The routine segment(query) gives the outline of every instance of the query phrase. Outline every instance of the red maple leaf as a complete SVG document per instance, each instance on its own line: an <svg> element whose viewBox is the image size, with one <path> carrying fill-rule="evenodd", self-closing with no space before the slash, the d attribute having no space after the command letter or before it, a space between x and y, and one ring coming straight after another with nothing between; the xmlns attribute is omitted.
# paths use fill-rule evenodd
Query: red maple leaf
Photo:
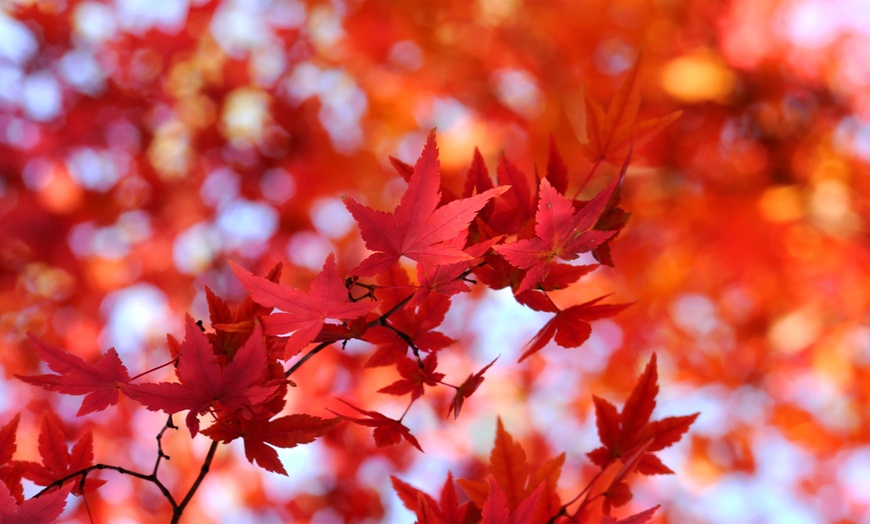
<svg viewBox="0 0 870 524"><path fill-rule="evenodd" d="M65 437L56 416L46 413L42 420L38 441L38 449L42 462L23 461L19 462L23 476L41 486L47 486L59 479L93 465L94 458L93 451L93 438L90 431L86 432L72 448L68 450ZM80 494L97 488L106 482L89 476L86 480L83 489L77 481L71 491L75 494Z"/></svg>
<svg viewBox="0 0 870 524"><path fill-rule="evenodd" d="M295 414L267 421L258 419L249 420L239 416L231 420L220 420L201 432L214 440L227 443L239 437L243 438L245 455L248 460L269 471L275 472L286 476L287 472L280 460L276 451L272 446L282 448L292 448L298 445L312 442L338 425L339 419L335 417L326 419L305 414Z"/></svg>
<svg viewBox="0 0 870 524"><path fill-rule="evenodd" d="M22 502L18 503L5 484L0 481L0 522L5 523L28 524L41 524L54 522L64 510L67 498L73 486L71 484L55 489L36 498L32 498Z"/></svg>
<svg viewBox="0 0 870 524"><path fill-rule="evenodd" d="M452 412L454 416L454 420L457 419L464 404L464 400L471 396L479 387L484 380L484 374L495 362L500 357L496 357L493 361L476 373L470 374L462 384L457 389L447 414L448 419Z"/></svg>
<svg viewBox="0 0 870 524"><path fill-rule="evenodd" d="M658 504L657 506L627 517L620 519L607 515L603 516L600 524L645 524L650 522L656 510L660 507Z"/></svg>
<svg viewBox="0 0 870 524"><path fill-rule="evenodd" d="M419 524L431 524L469 522L477 521L472 518L476 508L468 502L459 504L452 473L448 472L448 476L442 488L438 502L426 493L392 475L391 480L394 490L407 508L415 513Z"/></svg>
<svg viewBox="0 0 870 524"><path fill-rule="evenodd" d="M379 390L377 392L400 396L410 393L415 400L424 394L424 385L436 386L445 375L434 371L437 367L437 353L430 353L420 364L414 359L403 357L396 361L397 370L403 378Z"/></svg>
<svg viewBox="0 0 870 524"><path fill-rule="evenodd" d="M411 434L409 429L401 423L401 420L392 419L378 412L363 410L343 400L339 400L353 409L369 417L368 419L350 417L333 411L336 415L361 425L374 428L373 435L377 447L383 447L399 443L403 438L423 453L423 451L417 439Z"/></svg>
<svg viewBox="0 0 870 524"><path fill-rule="evenodd" d="M643 452L636 460L637 471L645 475L674 473L652 453L669 447L679 441L700 413L677 417L669 417L656 421L649 421L656 404L655 398L658 392L656 353L652 356L620 413L612 403L593 395L596 417L596 423L602 446L587 454L592 462L604 468L616 460L630 455L643 446Z"/></svg>
<svg viewBox="0 0 870 524"><path fill-rule="evenodd" d="M488 494L481 511L482 515L481 523L504 524L509 524L538 521L539 506L545 485L541 482L536 489L521 500L514 510L510 509L508 497L494 477L490 477Z"/></svg>
<svg viewBox="0 0 870 524"><path fill-rule="evenodd" d="M565 194L568 187L568 169L561 156L556 145L554 136L551 134L549 139L548 160L546 172L546 179L550 182L558 193Z"/></svg>
<svg viewBox="0 0 870 524"><path fill-rule="evenodd" d="M336 272L334 255L330 254L325 261L322 272L314 278L307 293L291 287L281 285L253 274L233 262L229 262L233 271L256 302L263 305L281 310L263 318L266 335L280 335L291 333L285 348L284 359L289 359L303 349L317 337L327 319L342 320L351 320L366 314L377 305L369 301L350 301L344 280Z"/></svg>
<svg viewBox="0 0 870 524"><path fill-rule="evenodd" d="M505 429L499 417L497 424L495 442L490 455L489 481L460 479L459 483L469 495L473 502L483 509L484 522L541 522L545 513L557 512L560 504L556 489L565 457L564 453L545 462L536 468L531 469L522 446Z"/></svg>
<svg viewBox="0 0 870 524"><path fill-rule="evenodd" d="M407 355L410 340L420 351L438 351L452 344L454 340L435 330L443 321L450 306L450 299L442 294L427 294L426 298L415 303L413 299L391 315L384 325L377 325L368 329L362 338L378 347L366 362L365 367L377 367L392 364L398 359ZM378 293L381 311L389 311L408 297L414 290L404 269L399 266L395 266L378 277ZM414 298L421 296L415 293ZM400 336L399 331L405 336Z"/></svg>
<svg viewBox="0 0 870 524"><path fill-rule="evenodd" d="M343 199L346 206L359 224L362 237L367 247L375 252L363 261L353 272L360 276L373 276L387 271L403 256L418 262L435 265L456 263L471 260L471 256L455 245L459 236L463 245L468 232L468 227L479 211L488 201L506 191L506 187L493 188L475 196L451 201L441 206L440 164L434 130L430 134L422 153L415 166L406 191L393 213L377 211L361 204L349 197Z"/></svg>
<svg viewBox="0 0 870 524"><path fill-rule="evenodd" d="M502 154L499 159L496 171L497 182L503 187L511 188L497 199L481 213L481 220L490 232L489 236L485 234L482 238L497 234L523 234L526 226L534 215L535 211L534 205L535 201L533 187L528 176L511 162ZM477 224L478 228L482 230L481 224Z"/></svg>
<svg viewBox="0 0 870 524"><path fill-rule="evenodd" d="M241 303L235 308L231 307L206 285L205 290L211 324L216 331L207 335L215 350L231 358L249 337L254 325L254 320L267 315L271 312L271 308L258 304L251 299L250 295L246 295ZM275 355L275 360L283 357L286 340L282 337L268 336L266 342L269 355ZM281 274L282 263L277 263L268 273L265 278L271 282L278 283Z"/></svg>
<svg viewBox="0 0 870 524"><path fill-rule="evenodd" d="M49 368L59 374L47 374L32 376L15 376L28 383L42 387L47 390L72 395L86 395L78 412L78 416L103 410L108 406L118 404L120 386L130 381L130 375L113 347L95 364L89 364L79 357L64 350L42 341L32 334L27 334L33 344L40 359L47 363Z"/></svg>
<svg viewBox="0 0 870 524"><path fill-rule="evenodd" d="M621 180L622 175L579 209L575 208L574 202L560 194L546 178L541 181L540 186L537 212L535 218L535 237L506 244L497 245L494 249L516 268L527 270L515 293L518 294L544 282L557 260L571 261L575 259L582 253L591 251L615 235L616 231L606 231L590 229L600 217ZM571 282L560 282L564 285Z"/></svg>
<svg viewBox="0 0 870 524"><path fill-rule="evenodd" d="M18 462L12 460L17 447L15 442L17 429L20 419L20 414L17 414L12 420L0 429L0 485L5 485L17 503L23 502L23 487L21 483L22 474L20 466Z"/></svg>
<svg viewBox="0 0 870 524"><path fill-rule="evenodd" d="M126 384L123 389L126 395L142 404L150 410L161 410L169 414L189 409L186 424L192 436L196 435L199 429L198 415L212 408L230 411L250 411L257 405L269 400L279 388L278 384L265 384L267 366L266 353L261 327L257 324L247 342L240 348L231 361L222 367L218 364L214 350L208 339L189 315L185 319L185 335L176 371L180 383L168 383Z"/></svg>
<svg viewBox="0 0 870 524"><path fill-rule="evenodd" d="M521 302L537 310L555 312L555 316L544 325L529 343L527 348L518 361L522 361L541 350L550 340L555 338L555 342L564 348L578 347L587 340L591 333L592 329L589 322L612 316L630 306L632 303L616 304L598 304L606 295L578 305L571 306L563 310L559 309L548 300L540 300L547 297L542 293L528 291L517 297Z"/></svg>
<svg viewBox="0 0 870 524"><path fill-rule="evenodd" d="M629 147L639 145L650 138L681 115L682 111L676 111L663 117L649 119L637 122L637 117L641 102L639 76L642 61L638 59L605 111L602 107L588 96L584 96L586 107L586 129L589 142L585 147L586 152L593 161L611 160L621 157Z"/></svg>

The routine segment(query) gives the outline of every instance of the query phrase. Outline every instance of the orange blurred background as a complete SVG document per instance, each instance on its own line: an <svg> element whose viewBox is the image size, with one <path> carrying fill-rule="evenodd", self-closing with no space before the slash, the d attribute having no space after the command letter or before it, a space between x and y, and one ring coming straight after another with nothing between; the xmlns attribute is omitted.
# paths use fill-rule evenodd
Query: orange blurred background
<svg viewBox="0 0 870 524"><path fill-rule="evenodd" d="M660 522L861 522L870 519L870 256L867 239L870 145L870 7L863 0L630 0L550 1L490 0L431 2L275 0L17 1L0 6L0 367L0 424L23 412L18 454L33 460L40 413L52 408L68 422L71 437L92 428L98 461L150 470L163 417L123 402L117 409L76 420L77 399L46 394L14 379L13 373L35 373L39 365L23 334L28 330L87 359L115 346L132 373L166 362L165 333L180 335L184 312L206 318L204 286L239 300L243 290L228 270L228 258L262 272L279 260L292 264L283 281L303 286L334 250L344 271L364 256L357 228L339 198L348 194L380 209L391 207L404 190L387 157L414 162L429 129L437 127L445 187L459 188L477 146L492 172L501 153L528 173L543 166L551 133L578 188L591 164L580 148L585 141L584 95L606 104L641 53L642 117L683 110L682 117L637 151L623 187L623 205L633 216L614 246L615 269L603 268L566 293L585 299L615 291L614 301L636 303L620 316L594 323L592 338L575 351L551 346L523 365L512 364L546 318L518 306L506 290L457 297L442 331L460 342L438 356L451 384L502 355L456 423L444 420L450 392L430 391L405 420L427 454L403 446L377 450L367 430L349 426L312 445L281 452L291 477L279 478L247 463L235 443L223 448L186 518L189 522L410 521L388 484L389 473L435 494L450 468L456 478L483 468L499 414L535 463L565 450L562 498L572 498L595 473L583 454L597 446L591 394L622 403L652 350L658 352L662 387L659 415L703 414L680 444L661 454L676 476L640 480L631 507L640 511L661 502ZM395 379L392 369L361 370L368 347L353 344L318 356L318 364L301 371L287 409L325 416L340 396L372 409L402 412L398 402L374 391ZM91 508L100 522L146 521L166 514L144 512L163 503L155 489L109 473ZM192 482L208 443L180 432L167 440L166 484L177 493ZM606 166L590 182L589 195L612 179L618 166ZM73 521L87 514L71 497L66 515Z"/></svg>

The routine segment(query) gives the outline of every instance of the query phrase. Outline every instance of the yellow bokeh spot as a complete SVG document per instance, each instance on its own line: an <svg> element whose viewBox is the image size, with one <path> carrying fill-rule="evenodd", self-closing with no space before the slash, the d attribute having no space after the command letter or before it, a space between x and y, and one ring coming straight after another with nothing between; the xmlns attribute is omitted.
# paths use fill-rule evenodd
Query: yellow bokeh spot
<svg viewBox="0 0 870 524"><path fill-rule="evenodd" d="M269 113L270 98L268 94L260 90L248 88L242 88L234 91L228 95L223 108L222 120L222 129L225 135L234 143L246 142L258 145L262 140L264 128L270 120Z"/></svg>
<svg viewBox="0 0 870 524"><path fill-rule="evenodd" d="M785 315L774 321L768 332L768 341L774 350L786 354L793 354L805 349L817 340L821 332L821 328L818 313L807 309L800 309Z"/></svg>
<svg viewBox="0 0 870 524"><path fill-rule="evenodd" d="M165 179L179 178L186 175L191 163L190 137L187 129L179 120L170 120L158 126L154 138L149 147L147 155L154 169Z"/></svg>
<svg viewBox="0 0 870 524"><path fill-rule="evenodd" d="M774 222L790 222L802 218L804 214L804 207L802 203L801 194L797 186L777 186L766 189L760 198L758 204L763 216L769 221Z"/></svg>
<svg viewBox="0 0 870 524"><path fill-rule="evenodd" d="M734 73L723 63L717 57L704 53L676 58L666 63L663 68L661 74L662 87L670 96L689 103L696 103L708 101L724 102L735 87L736 79Z"/></svg>

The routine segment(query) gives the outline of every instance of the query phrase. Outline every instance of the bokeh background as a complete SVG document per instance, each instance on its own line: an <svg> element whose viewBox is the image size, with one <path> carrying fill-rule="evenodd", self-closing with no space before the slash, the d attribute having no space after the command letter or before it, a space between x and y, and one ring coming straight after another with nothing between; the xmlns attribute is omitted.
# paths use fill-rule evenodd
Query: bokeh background
<svg viewBox="0 0 870 524"><path fill-rule="evenodd" d="M456 422L445 420L450 391L430 390L405 419L427 454L405 446L377 450L365 428L343 427L318 443L281 452L290 478L264 473L245 461L236 442L222 449L187 518L189 522L411 521L389 486L389 473L436 494L447 473L471 477L485 466L498 414L538 464L563 450L568 454L560 485L566 499L576 494L595 472L583 455L597 446L591 394L622 403L652 350L659 354L661 379L660 416L703 412L683 442L661 454L677 475L637 481L633 510L662 503L657 522L766 523L867 522L870 517L870 260L867 223L870 186L870 2L865 0L300 1L296 0L4 0L0 10L0 424L23 412L18 438L20 458L35 459L40 413L51 408L66 420L70 438L94 430L97 460L150 471L163 417L123 402L117 409L76 420L79 399L47 394L14 380L13 373L36 373L39 363L23 337L28 330L87 359L115 346L133 373L166 362L165 333L180 335L184 312L206 319L204 285L231 299L244 296L226 266L229 258L262 273L278 260L290 264L284 282L303 286L333 250L346 271L364 256L355 224L339 201L346 193L383 209L393 206L405 187L387 162L390 155L413 163L429 129L437 126L445 185L459 188L477 146L492 172L501 153L528 173L545 163L551 133L577 188L592 164L581 152L585 137L584 95L606 104L641 53L642 117L683 110L682 117L637 151L623 187L623 205L633 216L614 246L615 269L602 269L570 290L581 299L614 292L613 301L636 303L615 318L596 322L591 339L575 351L551 346L519 367L513 362L545 319L515 304L507 290L457 297L441 331L459 341L439 356L452 384L501 355ZM323 353L300 373L287 410L326 416L338 397L393 415L404 409L394 398L373 392L395 380L390 369L362 370L369 347L352 345ZM159 492L130 478L106 473L107 484L89 504L98 522L167 521ZM167 484L178 493L192 482L209 442L180 433L164 441L173 460L163 466ZM588 194L612 180L616 167L597 170ZM79 499L70 499L65 519L78 522L87 516Z"/></svg>

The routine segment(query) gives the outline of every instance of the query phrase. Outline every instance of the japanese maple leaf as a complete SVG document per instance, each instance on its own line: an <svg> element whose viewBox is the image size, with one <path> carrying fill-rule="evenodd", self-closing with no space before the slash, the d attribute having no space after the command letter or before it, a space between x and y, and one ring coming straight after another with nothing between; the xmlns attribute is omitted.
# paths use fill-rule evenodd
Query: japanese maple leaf
<svg viewBox="0 0 870 524"><path fill-rule="evenodd" d="M651 521L656 511L660 506L658 505L654 507L622 519L618 519L609 515L605 515L602 519L601 524L646 524Z"/></svg>
<svg viewBox="0 0 870 524"><path fill-rule="evenodd" d="M75 483L70 482L61 487L37 497L18 503L5 484L0 481L0 523L31 524L48 524L56 521L65 508L66 499Z"/></svg>
<svg viewBox="0 0 870 524"><path fill-rule="evenodd" d="M557 191L562 194L566 193L568 185L568 176L567 167L560 154L556 145L555 139L551 133L549 141L548 158L546 173L546 178Z"/></svg>
<svg viewBox="0 0 870 524"><path fill-rule="evenodd" d="M482 523L503 524L510 524L528 522L536 522L540 520L538 508L545 485L540 483L537 488L520 502L513 511L510 507L508 497L494 477L490 477L488 494L482 508Z"/></svg>
<svg viewBox="0 0 870 524"><path fill-rule="evenodd" d="M373 432L373 436L377 447L383 447L397 444L403 438L420 451L423 452L416 438L411 434L409 429L401 423L401 420L397 420L387 417L379 412L363 410L343 400L339 400L358 412L363 414L370 418L354 418L334 412L336 415L361 425L375 428Z"/></svg>
<svg viewBox="0 0 870 524"><path fill-rule="evenodd" d="M330 254L325 261L322 272L314 278L307 293L291 287L281 285L253 274L233 262L230 262L233 271L257 303L281 310L263 318L266 335L280 335L291 333L285 348L284 359L289 359L303 349L317 337L327 319L342 320L351 320L367 314L376 304L370 301L350 301L344 279L337 275L334 255Z"/></svg>
<svg viewBox="0 0 870 524"><path fill-rule="evenodd" d="M637 471L645 475L674 473L652 453L669 447L679 441L700 413L677 417L669 417L656 421L649 421L655 407L658 390L656 353L652 356L620 413L612 403L593 395L598 432L603 446L598 448L587 454L592 462L604 468L616 460L628 456L643 445L643 452L637 460Z"/></svg>
<svg viewBox="0 0 870 524"><path fill-rule="evenodd" d="M491 199L501 194L509 188L504 187L494 188L477 195L440 205L441 199L440 165L434 130L430 134L422 153L415 166L406 191L393 213L377 211L361 204L349 197L343 199L346 206L360 226L360 231L367 248L375 252L363 261L353 272L360 276L372 276L385 272L403 256L418 262L436 265L456 263L473 259L466 252L454 246L456 237L466 238L469 225L483 206Z"/></svg>
<svg viewBox="0 0 870 524"><path fill-rule="evenodd" d="M496 357L495 359L476 373L470 374L462 384L457 389L447 414L448 419L452 413L454 416L454 420L458 418L465 400L469 397L477 390L484 380L484 374L495 362L500 357Z"/></svg>
<svg viewBox="0 0 870 524"><path fill-rule="evenodd" d="M448 476L441 490L438 502L431 496L392 475L391 480L394 490L407 508L415 513L419 524L453 523L470 522L477 520L470 518L477 509L468 502L459 504L452 473L448 472Z"/></svg>
<svg viewBox="0 0 870 524"><path fill-rule="evenodd" d="M423 395L424 391L424 385L433 386L437 385L444 377L443 373L434 372L437 367L437 357L436 353L431 353L422 360L422 365L418 365L418 361L407 357L403 357L397 360L396 367L402 377L403 378L381 389L377 392L400 396L411 393L412 399L416 399Z"/></svg>
<svg viewBox="0 0 870 524"><path fill-rule="evenodd" d="M586 152L593 161L613 160L623 156L625 151L632 145L637 146L650 138L681 115L682 111L676 111L665 116L636 122L641 100L639 79L638 77L642 61L639 59L617 91L606 111L597 103L588 96L584 96L586 107L586 129L589 142L585 147Z"/></svg>
<svg viewBox="0 0 870 524"><path fill-rule="evenodd" d="M5 485L15 500L20 504L23 500L23 487L21 483L21 471L20 464L12 460L16 449L16 434L21 414L17 414L12 420L0 429L0 485Z"/></svg>
<svg viewBox="0 0 870 524"><path fill-rule="evenodd" d="M23 461L19 462L24 477L41 486L47 486L59 479L93 465L93 439L90 431L86 432L72 448L68 450L65 437L58 421L55 416L47 414L42 419L38 441L38 449L42 462ZM85 482L84 489L76 482L72 491L77 494L95 489L106 482L89 476Z"/></svg>
<svg viewBox="0 0 870 524"><path fill-rule="evenodd" d="M534 190L529 176L507 159L505 155L500 155L496 172L497 182L503 186L511 187L501 197L493 201L492 205L483 210L480 218L485 224L487 229L491 229L492 234L523 234L535 212L534 203ZM480 230L480 224L476 224Z"/></svg>
<svg viewBox="0 0 870 524"><path fill-rule="evenodd" d="M489 481L461 479L459 482L474 503L483 509L484 522L535 522L541 520L541 513L560 507L556 488L565 458L564 453L533 469L528 463L522 446L505 429L499 417L497 424L495 442L491 452L489 470L491 475Z"/></svg>
<svg viewBox="0 0 870 524"><path fill-rule="evenodd" d="M295 414L267 421L255 419L250 420L240 417L230 421L219 421L201 432L214 440L227 443L239 437L243 438L245 455L248 460L271 472L288 475L274 448L292 448L298 445L312 442L334 428L340 420L335 417L326 419L305 414Z"/></svg>
<svg viewBox="0 0 870 524"><path fill-rule="evenodd" d="M365 367L377 367L393 364L398 359L406 356L409 348L409 339L421 351L438 351L452 344L453 340L435 329L442 323L450 306L450 299L442 294L427 294L426 298L412 306L414 299L392 314L385 325L374 326L368 329L362 338L378 347L366 362ZM381 311L389 310L408 298L408 291L413 290L405 270L399 266L395 266L386 273L379 276L378 281L379 286L378 295L381 300ZM405 336L399 336L397 331L402 332Z"/></svg>
<svg viewBox="0 0 870 524"><path fill-rule="evenodd" d="M528 299L544 294L539 292L530 292L523 293L524 303L534 309L546 311L555 311L555 316L544 325L530 342L526 350L517 362L521 362L542 349L553 338L558 345L566 348L579 347L589 338L592 330L590 322L596 320L613 316L631 305L631 303L617 304L598 304L606 295L578 305L571 306L563 310L558 309L550 302L533 302Z"/></svg>
<svg viewBox="0 0 870 524"><path fill-rule="evenodd" d="M255 319L268 315L272 309L254 302L250 295L246 295L240 304L234 308L229 305L206 285L205 290L211 324L216 330L212 333L206 333L215 350L231 358L249 337L253 329ZM268 336L266 340L267 350L270 356L275 355L274 359L282 359L286 342L284 338L276 336ZM271 282L278 283L281 274L282 264L278 262L268 273L265 278Z"/></svg>
<svg viewBox="0 0 870 524"><path fill-rule="evenodd" d="M160 410L170 414L189 409L186 423L191 435L195 436L199 430L198 415L215 406L227 411L242 410L250 411L253 407L270 399L278 389L279 384L264 384L267 366L266 354L261 327L257 324L248 340L236 353L233 359L223 367L218 364L213 347L189 314L185 320L185 338L181 346L181 353L175 370L180 383L168 383L125 384L124 389L125 394L151 410Z"/></svg>
<svg viewBox="0 0 870 524"><path fill-rule="evenodd" d="M547 277L552 266L559 259L567 261L576 259L579 254L593 250L613 236L616 232L591 229L602 213L621 180L621 175L580 209L575 209L573 202L558 192L546 178L541 181L540 186L537 212L535 218L535 237L495 246L495 251L502 255L511 265L527 271L515 292L519 294L543 282Z"/></svg>
<svg viewBox="0 0 870 524"><path fill-rule="evenodd" d="M114 348L110 349L96 364L89 364L79 357L59 348L42 341L32 334L27 333L38 355L58 375L48 374L32 376L15 376L28 383L42 387L47 390L72 395L85 395L77 416L104 410L108 406L118 404L120 385L130 381L130 376Z"/></svg>
<svg viewBox="0 0 870 524"><path fill-rule="evenodd" d="M445 296L449 296L470 290L463 276L468 272L475 260L481 257L496 243L501 240L501 237L494 237L468 247L464 250L474 259L468 261L451 264L441 265L417 264L417 277L420 287L408 306L416 305L425 299L432 291Z"/></svg>

